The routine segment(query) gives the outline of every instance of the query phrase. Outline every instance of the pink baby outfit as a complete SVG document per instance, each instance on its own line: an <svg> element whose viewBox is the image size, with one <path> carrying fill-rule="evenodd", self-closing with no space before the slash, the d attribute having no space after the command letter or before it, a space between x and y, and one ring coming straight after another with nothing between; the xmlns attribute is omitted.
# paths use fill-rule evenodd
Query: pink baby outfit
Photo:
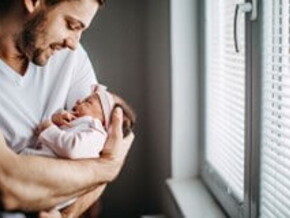
<svg viewBox="0 0 290 218"><path fill-rule="evenodd" d="M27 155L37 155L53 157L67 158L71 159L84 158L94 158L99 157L99 154L103 147L107 137L107 133L100 120L93 118L89 116L85 116L76 119L71 122L71 127L58 127L54 125L51 126L45 130L39 135L37 145L37 149L26 148L20 153Z"/></svg>
<svg viewBox="0 0 290 218"><path fill-rule="evenodd" d="M70 123L73 127L58 127L54 124L45 130L39 135L37 145L37 149L26 148L20 153L27 155L38 155L54 157L68 158L72 159L83 158L94 158L99 157L99 154L102 149L107 138L107 129L109 128L110 118L113 107L114 102L112 96L106 91L106 87L102 85L92 85L92 92L98 94L103 111L105 120L105 126L102 125L101 121L92 117L88 116L81 117L74 120Z"/></svg>

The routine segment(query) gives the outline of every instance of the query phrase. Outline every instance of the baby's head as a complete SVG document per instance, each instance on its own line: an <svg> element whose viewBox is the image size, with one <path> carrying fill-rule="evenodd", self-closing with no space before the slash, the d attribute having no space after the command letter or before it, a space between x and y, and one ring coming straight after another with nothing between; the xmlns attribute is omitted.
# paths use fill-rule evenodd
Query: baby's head
<svg viewBox="0 0 290 218"><path fill-rule="evenodd" d="M73 109L75 115L79 117L84 116L91 116L96 119L100 120L105 128L108 129L111 119L111 114L114 108L118 106L123 110L123 130L124 136L127 136L131 131L136 121L136 116L134 112L126 102L120 97L115 94L111 93L107 91L105 86L99 85L94 85L92 94L82 101L77 101L77 102Z"/></svg>

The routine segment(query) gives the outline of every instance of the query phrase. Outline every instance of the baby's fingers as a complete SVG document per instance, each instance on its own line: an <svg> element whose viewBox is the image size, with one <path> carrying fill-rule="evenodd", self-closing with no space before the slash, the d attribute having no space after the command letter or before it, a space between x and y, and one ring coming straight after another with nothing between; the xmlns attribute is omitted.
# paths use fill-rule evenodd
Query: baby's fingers
<svg viewBox="0 0 290 218"><path fill-rule="evenodd" d="M63 119L67 121L71 121L75 119L76 118L74 114L69 113L65 113L63 116Z"/></svg>
<svg viewBox="0 0 290 218"><path fill-rule="evenodd" d="M62 123L62 125L69 127L72 127L72 125L69 121L63 120Z"/></svg>

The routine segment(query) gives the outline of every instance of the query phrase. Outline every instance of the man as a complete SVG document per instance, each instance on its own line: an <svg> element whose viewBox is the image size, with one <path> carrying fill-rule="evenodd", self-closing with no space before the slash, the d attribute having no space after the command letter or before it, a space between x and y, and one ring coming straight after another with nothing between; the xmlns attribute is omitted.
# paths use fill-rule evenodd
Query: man
<svg viewBox="0 0 290 218"><path fill-rule="evenodd" d="M33 146L34 141L33 130L37 124L48 117L57 110L62 108L71 109L76 100L87 96L90 92L90 85L96 81L92 67L86 53L78 43L84 30L88 28L93 18L104 1L100 0L0 0L0 9L0 127L5 138L0 137L0 201L7 210L39 211L47 209L76 196L82 196L79 203L61 215L71 217L77 217L88 207L89 203L96 199L104 189L105 184L115 179L121 168L134 137L132 133L123 139L122 130L122 112L120 108L116 109L112 116L112 123L107 142L100 158L77 161L48 159L43 157L21 156L16 154L26 147Z"/></svg>

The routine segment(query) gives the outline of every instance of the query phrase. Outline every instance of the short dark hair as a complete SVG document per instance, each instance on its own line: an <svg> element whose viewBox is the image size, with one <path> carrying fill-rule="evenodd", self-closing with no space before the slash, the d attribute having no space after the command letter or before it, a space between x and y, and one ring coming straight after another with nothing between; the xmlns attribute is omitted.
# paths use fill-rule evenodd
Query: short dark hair
<svg viewBox="0 0 290 218"><path fill-rule="evenodd" d="M12 10L13 9L13 5L14 1L10 0L1 0L0 3L0 14L5 14Z"/></svg>
<svg viewBox="0 0 290 218"><path fill-rule="evenodd" d="M3 15L9 13L13 8L13 4L14 6L15 1L20 1L18 0L0 0L0 14ZM56 5L57 4L63 1L73 1L71 0L45 0L45 3L50 6ZM96 0L99 5L103 7L105 4L106 0Z"/></svg>
<svg viewBox="0 0 290 218"><path fill-rule="evenodd" d="M46 4L51 6L59 3L63 1L72 1L70 0L45 0ZM96 0L100 6L103 6L104 5L106 0Z"/></svg>

